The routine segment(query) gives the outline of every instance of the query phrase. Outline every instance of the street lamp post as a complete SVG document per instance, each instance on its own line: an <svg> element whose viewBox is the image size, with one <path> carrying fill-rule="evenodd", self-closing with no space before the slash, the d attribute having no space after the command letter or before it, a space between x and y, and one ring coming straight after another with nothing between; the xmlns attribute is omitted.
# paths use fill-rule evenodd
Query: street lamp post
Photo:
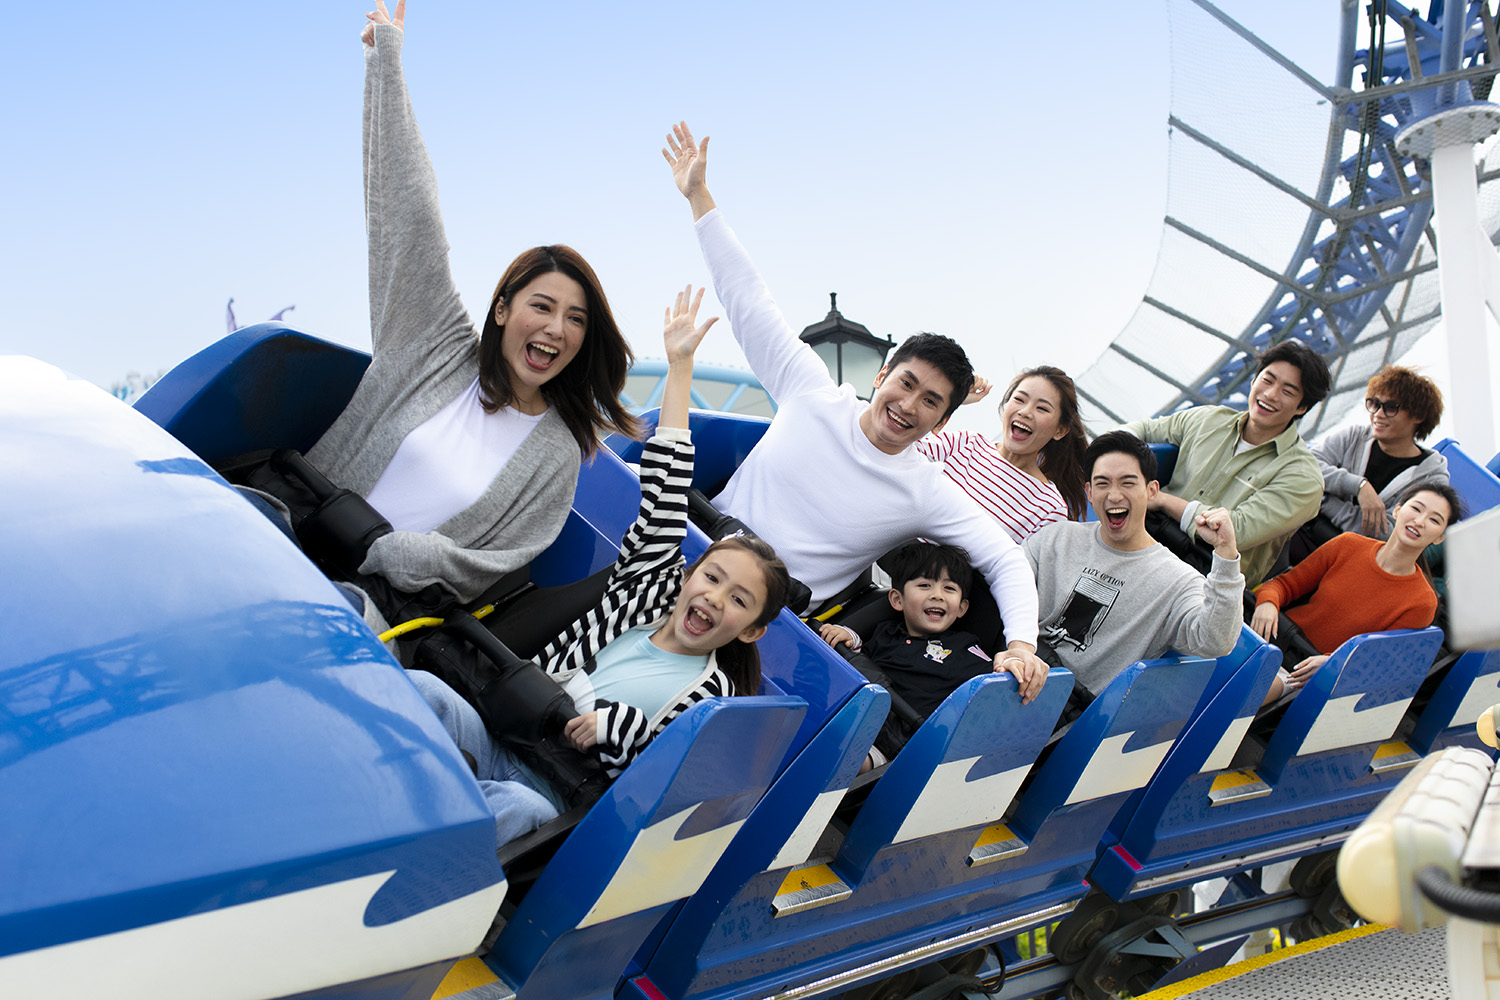
<svg viewBox="0 0 1500 1000"><path fill-rule="evenodd" d="M830 311L823 320L805 328L799 337L814 349L838 384L853 384L859 398L868 400L873 393L873 382L894 343L889 337L883 339L875 336L863 325L846 319L837 310L836 293L830 293Z"/></svg>

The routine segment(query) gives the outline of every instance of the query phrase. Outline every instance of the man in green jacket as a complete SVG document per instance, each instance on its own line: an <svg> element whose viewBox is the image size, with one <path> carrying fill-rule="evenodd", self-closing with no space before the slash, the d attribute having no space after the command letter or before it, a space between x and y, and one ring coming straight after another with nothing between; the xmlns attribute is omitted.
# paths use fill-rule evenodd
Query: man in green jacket
<svg viewBox="0 0 1500 1000"><path fill-rule="evenodd" d="M1150 509L1161 518L1189 526L1202 508L1223 507L1230 511L1247 587L1255 587L1267 576L1290 534L1318 513L1324 483L1318 463L1297 431L1297 419L1327 396L1331 379L1323 358L1297 341L1282 341L1261 355L1245 413L1223 406L1197 406L1166 416L1131 422L1123 427L1149 443L1177 444L1179 452L1171 481L1151 502ZM1191 528L1182 529L1191 538Z"/></svg>

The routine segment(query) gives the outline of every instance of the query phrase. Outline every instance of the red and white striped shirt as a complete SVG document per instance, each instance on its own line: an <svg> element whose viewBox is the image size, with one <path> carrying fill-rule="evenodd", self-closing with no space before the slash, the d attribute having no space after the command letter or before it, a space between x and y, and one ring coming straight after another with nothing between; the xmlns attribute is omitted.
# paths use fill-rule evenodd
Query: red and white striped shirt
<svg viewBox="0 0 1500 1000"><path fill-rule="evenodd" d="M1018 544L1047 523L1068 520L1067 504L1054 484L1042 482L1021 471L1000 455L998 448L982 435L971 431L933 433L916 442L916 449L927 458L944 465L946 475L995 518Z"/></svg>

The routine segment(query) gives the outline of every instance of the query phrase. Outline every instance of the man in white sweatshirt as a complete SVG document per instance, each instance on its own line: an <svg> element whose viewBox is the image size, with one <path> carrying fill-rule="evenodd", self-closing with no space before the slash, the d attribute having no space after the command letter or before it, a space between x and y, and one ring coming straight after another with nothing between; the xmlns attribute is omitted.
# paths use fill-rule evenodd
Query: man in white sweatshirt
<svg viewBox="0 0 1500 1000"><path fill-rule="evenodd" d="M1004 622L1007 647L995 656L995 670L1016 676L1024 700L1035 698L1046 678L1047 665L1036 656L1037 602L1035 585L1026 560L1004 529L910 445L941 426L968 395L974 373L961 347L949 338L922 333L901 344L877 377L872 401L862 402L851 385L837 386L814 351L797 337L710 196L705 182L707 138L699 146L684 123L677 125L664 152L678 186L692 208L700 244L734 334L758 378L779 408L768 431L717 498L718 506L744 521L775 548L793 574L812 589L814 606L837 594L883 553L918 536L963 547L989 585Z"/></svg>

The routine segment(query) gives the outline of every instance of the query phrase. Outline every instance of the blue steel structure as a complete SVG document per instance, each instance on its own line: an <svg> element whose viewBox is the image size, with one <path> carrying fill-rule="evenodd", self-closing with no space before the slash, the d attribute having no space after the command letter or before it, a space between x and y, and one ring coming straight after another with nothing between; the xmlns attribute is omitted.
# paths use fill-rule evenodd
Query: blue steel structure
<svg viewBox="0 0 1500 1000"><path fill-rule="evenodd" d="M1231 122L1207 123L1170 116L1174 142L1187 140L1307 210L1306 221L1285 266L1277 271L1225 233L1213 234L1169 214L1163 228L1243 267L1249 276L1274 282L1273 290L1240 330L1223 328L1148 293L1132 325L1171 322L1176 329L1220 343L1221 351L1196 377L1172 371L1169 356L1176 344L1132 341L1129 327L1078 381L1080 392L1108 421L1117 422L1206 403L1244 407L1255 353L1286 339L1297 339L1327 357L1336 381L1328 402L1302 422L1309 436L1349 409L1374 370L1396 358L1440 318L1435 293L1416 296L1424 308L1407 316L1412 291L1424 279L1435 290L1437 262L1428 230L1432 212L1431 189L1424 162L1400 156L1393 145L1397 131L1436 108L1490 93L1497 28L1487 2L1461 3L1433 0L1426 15L1392 0L1342 4L1340 32L1332 83L1321 83L1205 0L1191 2L1309 91L1329 111L1323 165L1315 184L1307 191L1232 146L1240 143L1215 133L1233 131ZM1149 376L1166 397L1146 393L1144 404L1121 393L1117 373L1122 362ZM1481 186L1500 177L1500 169L1482 173ZM1368 44L1356 46L1363 27Z"/></svg>
<svg viewBox="0 0 1500 1000"><path fill-rule="evenodd" d="M746 370L720 366L696 364L691 389L691 406L701 409L738 413L753 416L775 416L776 404L752 373ZM667 362L659 359L642 359L635 362L630 369L621 399L632 414L639 414L659 406L667 372Z"/></svg>

